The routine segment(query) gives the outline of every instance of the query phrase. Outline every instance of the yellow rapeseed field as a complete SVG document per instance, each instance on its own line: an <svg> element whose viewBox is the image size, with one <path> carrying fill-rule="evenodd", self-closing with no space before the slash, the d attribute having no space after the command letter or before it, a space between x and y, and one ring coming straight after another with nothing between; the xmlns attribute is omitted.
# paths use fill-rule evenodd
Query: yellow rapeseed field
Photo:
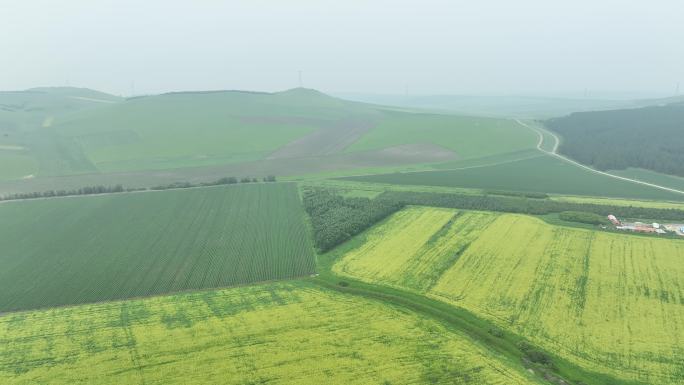
<svg viewBox="0 0 684 385"><path fill-rule="evenodd" d="M290 282L151 298L0 315L0 384L32 384L147 384L416 384L423 383L446 384L466 382L480 384L530 384L535 382L519 364L511 363L430 319L377 302L322 289L305 282Z"/></svg>
<svg viewBox="0 0 684 385"><path fill-rule="evenodd" d="M376 244L367 258L374 261L373 269L367 274L358 266L367 266L364 256L357 254L366 244L344 256L337 269L367 280L421 290L428 295L467 309L528 338L549 350L561 355L586 368L626 379L634 379L653 384L684 384L684 241L616 234L550 225L539 219L525 215L469 213L461 212L457 218L467 215L481 215L480 228L460 231L440 230L449 236L431 245L424 240L430 239L432 228L421 227L424 231L406 255L397 257L394 253L383 253L382 244L392 244L395 234L387 230L395 226L402 226L404 234L419 233L410 223L394 223L394 218L368 233L368 243ZM445 269L437 263L434 269L442 274L429 286L411 284L404 278L411 267L433 260L433 249L444 255L458 253L460 257ZM382 256L406 261L401 267L391 264L394 275L385 275L381 269L383 264ZM411 216L437 215L432 208L409 208ZM384 232L387 239L375 239Z"/></svg>
<svg viewBox="0 0 684 385"><path fill-rule="evenodd" d="M477 212L458 212L451 209L416 207L410 207L393 215L390 220L370 231L363 245L351 251L338 263L333 266L333 271L343 275L353 276L368 282L381 283L423 291L427 290L434 285L444 271L456 262L460 253L479 233L481 229L496 218L496 214Z"/></svg>

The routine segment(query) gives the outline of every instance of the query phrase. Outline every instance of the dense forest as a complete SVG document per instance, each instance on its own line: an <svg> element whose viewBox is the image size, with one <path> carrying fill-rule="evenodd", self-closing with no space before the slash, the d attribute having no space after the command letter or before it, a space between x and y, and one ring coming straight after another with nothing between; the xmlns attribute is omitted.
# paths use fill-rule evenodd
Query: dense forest
<svg viewBox="0 0 684 385"><path fill-rule="evenodd" d="M601 170L624 169L630 167L641 168L684 177L684 103L659 106L620 110L584 112L574 113L565 117L545 121L545 125L562 136L560 152L580 162Z"/></svg>
<svg viewBox="0 0 684 385"><path fill-rule="evenodd" d="M358 234L389 215L400 209L403 205L397 202L383 199L355 198L342 197L333 190L316 188L304 191L303 198L304 207L311 219L315 244L319 251L325 252Z"/></svg>

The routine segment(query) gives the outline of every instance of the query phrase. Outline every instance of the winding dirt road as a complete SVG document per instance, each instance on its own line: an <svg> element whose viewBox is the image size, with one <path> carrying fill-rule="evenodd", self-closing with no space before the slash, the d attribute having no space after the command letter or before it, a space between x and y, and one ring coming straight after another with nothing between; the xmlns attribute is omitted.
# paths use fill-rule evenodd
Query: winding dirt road
<svg viewBox="0 0 684 385"><path fill-rule="evenodd" d="M536 147L540 151L551 156L553 156L561 160L594 173L621 180L648 186L659 189L684 195L684 191L664 186L630 178L620 176L597 170L577 162L558 153L558 148L561 140L553 133L544 129L530 125L518 119L514 119L517 123L534 131L540 137ZM544 142L544 133L551 135L554 139L554 145L551 151L545 150L542 146Z"/></svg>

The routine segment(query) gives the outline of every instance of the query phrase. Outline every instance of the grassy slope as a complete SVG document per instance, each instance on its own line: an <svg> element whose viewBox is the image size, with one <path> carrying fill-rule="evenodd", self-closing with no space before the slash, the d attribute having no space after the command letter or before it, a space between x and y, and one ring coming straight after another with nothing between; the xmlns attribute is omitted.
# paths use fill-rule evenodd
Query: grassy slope
<svg viewBox="0 0 684 385"><path fill-rule="evenodd" d="M49 128L55 121L79 112L107 107L120 101L120 98L88 89L63 87L59 88L38 88L25 91L7 92L0 92L0 158L12 160L0 162L0 180L10 180L41 172L48 175L55 173L69 173L74 171L91 170L88 160L83 164L74 164L71 160L80 155L79 150L56 138ZM2 146L21 147L22 151L2 149Z"/></svg>
<svg viewBox="0 0 684 385"><path fill-rule="evenodd" d="M490 166L458 170L432 171L351 177L347 179L358 181L410 185L420 185L454 187L533 192L541 192L570 195L580 195L659 200L684 200L682 195L595 174L550 156L544 156Z"/></svg>
<svg viewBox="0 0 684 385"><path fill-rule="evenodd" d="M538 384L528 372L502 355L490 352L464 335L426 316L415 314L378 301L338 293L304 282L291 282L225 290L204 292L6 315L0 320L0 382L7 385L28 383L61 384L78 381L90 384L257 384L406 384L410 383L451 384L455 381L482 384Z"/></svg>
<svg viewBox="0 0 684 385"><path fill-rule="evenodd" d="M356 119L367 120L378 114L375 110L366 106L333 98L313 90L297 89L272 94L264 93L229 91L175 93L135 98L124 100L89 90L56 88L0 93L0 145L22 146L39 164L38 176L48 176L103 172L164 169L224 164L261 159L276 149L306 134L352 116ZM16 172L3 172L0 166L0 179L14 179Z"/></svg>
<svg viewBox="0 0 684 385"><path fill-rule="evenodd" d="M185 167L237 162L261 159L279 147L317 129L321 119L338 119L353 113L363 113L363 109L354 104L341 101L307 90L292 90L274 94L239 92L200 92L176 93L130 99L111 108L92 111L56 124L56 130L60 135L71 138L79 144L92 162L103 172Z"/></svg>
<svg viewBox="0 0 684 385"><path fill-rule="evenodd" d="M536 136L533 132L510 120L456 116L448 115L412 114L393 112L387 112L387 117L380 122L376 128L368 133L347 149L347 151L358 151L412 143L431 143L451 149L461 158L477 158L517 151L534 147Z"/></svg>
<svg viewBox="0 0 684 385"><path fill-rule="evenodd" d="M465 212L455 215L455 211L429 208L410 208L397 214L365 235L364 242L348 249L332 270L368 281L406 288L419 293L425 293L471 311L523 336L585 367L628 379L636 379L655 384L674 384L681 379L682 367L676 358L681 355L682 294L678 293L682 272L677 262L684 253L682 242L611 234L595 234L590 231L551 226L533 218L521 215Z"/></svg>
<svg viewBox="0 0 684 385"><path fill-rule="evenodd" d="M21 133L28 131L34 131L49 125L56 119L81 111L95 109L119 102L123 99L93 90L78 88L62 87L60 88L37 88L24 91L0 91L0 138L0 142L7 141L22 141Z"/></svg>
<svg viewBox="0 0 684 385"><path fill-rule="evenodd" d="M34 175L38 169L38 162L24 151L10 151L6 150L4 151L0 149L0 175L2 175L1 179L17 179L31 175Z"/></svg>
<svg viewBox="0 0 684 385"><path fill-rule="evenodd" d="M0 204L0 242L4 245L0 253L0 312L5 311L125 298L192 289L216 287L307 275L314 272L313 252L295 184L277 183L87 197L76 197Z"/></svg>

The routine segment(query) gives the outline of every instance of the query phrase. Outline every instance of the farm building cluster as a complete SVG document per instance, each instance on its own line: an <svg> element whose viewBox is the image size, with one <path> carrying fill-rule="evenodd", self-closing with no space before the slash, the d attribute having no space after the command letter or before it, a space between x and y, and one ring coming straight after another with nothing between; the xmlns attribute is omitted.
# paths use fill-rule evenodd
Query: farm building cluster
<svg viewBox="0 0 684 385"><path fill-rule="evenodd" d="M623 222L613 215L608 215L608 220L614 225L617 230L638 232L643 233L650 233L661 234L674 233L680 236L684 236L684 224L662 224L654 222L650 223L645 223L636 221L634 222Z"/></svg>

